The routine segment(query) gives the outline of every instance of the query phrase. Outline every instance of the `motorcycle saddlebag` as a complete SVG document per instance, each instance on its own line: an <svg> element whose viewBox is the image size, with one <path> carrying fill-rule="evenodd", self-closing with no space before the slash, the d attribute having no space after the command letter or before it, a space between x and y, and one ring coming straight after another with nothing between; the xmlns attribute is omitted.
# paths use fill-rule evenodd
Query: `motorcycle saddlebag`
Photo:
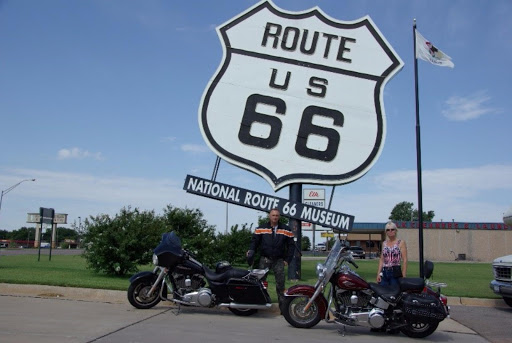
<svg viewBox="0 0 512 343"><path fill-rule="evenodd" d="M235 303L246 304L263 304L270 303L271 299L265 289L263 289L259 280L241 279L235 278L231 278L227 283L228 292L230 297Z"/></svg>
<svg viewBox="0 0 512 343"><path fill-rule="evenodd" d="M410 322L415 323L419 322L424 323L430 323L439 322L445 319L447 315L444 306L439 300L439 299L432 295L424 293L412 293L410 294L405 294L402 299L403 305L403 312L406 319Z"/></svg>

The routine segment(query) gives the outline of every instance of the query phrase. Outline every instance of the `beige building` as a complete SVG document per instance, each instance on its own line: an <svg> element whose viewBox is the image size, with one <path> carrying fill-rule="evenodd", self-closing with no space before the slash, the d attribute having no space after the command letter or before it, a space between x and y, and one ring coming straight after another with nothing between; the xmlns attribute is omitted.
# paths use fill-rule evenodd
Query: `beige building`
<svg viewBox="0 0 512 343"><path fill-rule="evenodd" d="M491 262L498 257L512 254L512 228L502 223L475 223L453 222L425 222L423 230L423 252L424 260L443 261L465 260L479 262ZM363 247L367 254L371 253L380 252L381 243L385 238L384 228L386 223L355 223L353 229L347 238L351 245L357 245ZM396 222L398 229L398 238L406 241L408 249L408 259L419 261L419 232L417 222L401 222Z"/></svg>

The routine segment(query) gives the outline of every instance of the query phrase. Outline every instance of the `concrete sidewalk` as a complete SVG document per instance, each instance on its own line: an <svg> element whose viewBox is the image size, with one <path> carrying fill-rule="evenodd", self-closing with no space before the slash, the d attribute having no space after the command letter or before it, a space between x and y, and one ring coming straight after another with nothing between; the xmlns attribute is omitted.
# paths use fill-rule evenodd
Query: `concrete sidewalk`
<svg viewBox="0 0 512 343"><path fill-rule="evenodd" d="M93 289L52 286L40 285L30 285L10 284L0 283L0 296L14 296L40 298L68 300L117 304L128 304L126 291L105 290ZM488 299L477 299L454 297L448 297L448 304L452 306L508 307L502 300ZM473 330L459 323L452 319L448 318L440 323L439 330L447 332L473 334L477 334ZM269 311L260 311L263 316L279 316L279 308L274 304ZM165 306L174 307L175 305L169 302L162 302L159 306L163 305ZM228 311L225 309L216 309L219 311Z"/></svg>

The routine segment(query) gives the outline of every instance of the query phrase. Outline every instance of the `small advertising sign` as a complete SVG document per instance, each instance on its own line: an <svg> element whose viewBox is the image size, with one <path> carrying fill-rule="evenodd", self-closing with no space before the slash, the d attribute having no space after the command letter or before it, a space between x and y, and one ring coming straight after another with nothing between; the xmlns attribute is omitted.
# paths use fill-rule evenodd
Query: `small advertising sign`
<svg viewBox="0 0 512 343"><path fill-rule="evenodd" d="M302 202L309 205L318 207L325 208L325 189L304 189L303 192L303 198Z"/></svg>

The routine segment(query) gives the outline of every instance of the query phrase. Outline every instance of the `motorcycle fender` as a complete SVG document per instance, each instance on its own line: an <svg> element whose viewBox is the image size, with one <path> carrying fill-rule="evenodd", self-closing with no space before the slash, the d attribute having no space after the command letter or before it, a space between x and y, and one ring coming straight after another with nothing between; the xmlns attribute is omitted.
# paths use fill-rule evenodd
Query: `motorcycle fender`
<svg viewBox="0 0 512 343"><path fill-rule="evenodd" d="M156 280L157 279L157 275L150 271L143 271L145 272L140 272L134 275L129 279L130 283L132 283L137 280L143 278L147 278Z"/></svg>
<svg viewBox="0 0 512 343"><path fill-rule="evenodd" d="M312 297L315 292L315 287L308 285L295 285L287 289L285 293L285 297L292 297L300 295L304 295ZM325 318L327 310L327 301L323 294L319 294L315 301L319 309L320 314L321 318Z"/></svg>

